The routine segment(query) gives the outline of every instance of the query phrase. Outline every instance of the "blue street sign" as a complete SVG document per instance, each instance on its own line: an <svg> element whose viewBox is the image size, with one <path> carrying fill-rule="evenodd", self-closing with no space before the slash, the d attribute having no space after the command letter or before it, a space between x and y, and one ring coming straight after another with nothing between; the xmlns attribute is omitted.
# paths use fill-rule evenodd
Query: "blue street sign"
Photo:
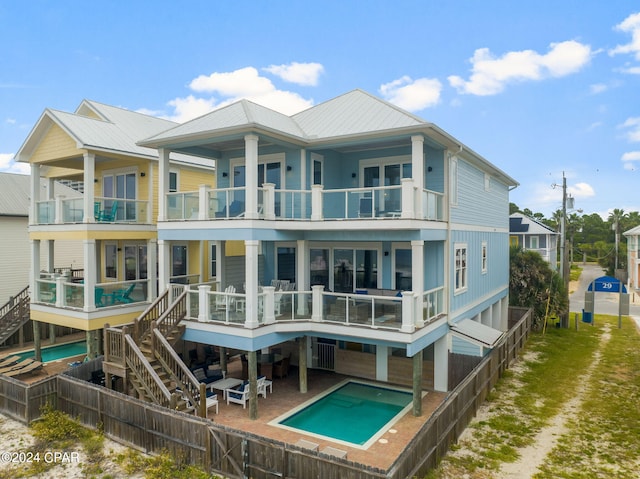
<svg viewBox="0 0 640 479"><path fill-rule="evenodd" d="M588 291L602 292L615 293L627 293L627 289L617 278L609 276L603 276L595 279L588 287Z"/></svg>

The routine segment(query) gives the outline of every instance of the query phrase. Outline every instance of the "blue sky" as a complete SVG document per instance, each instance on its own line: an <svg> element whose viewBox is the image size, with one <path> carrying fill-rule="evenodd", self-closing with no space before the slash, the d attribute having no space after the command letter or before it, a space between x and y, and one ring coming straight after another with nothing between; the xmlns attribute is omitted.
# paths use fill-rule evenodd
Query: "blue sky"
<svg viewBox="0 0 640 479"><path fill-rule="evenodd" d="M511 194L511 201L548 217L561 206L561 188L563 173L576 206L586 214L606 214L614 208L640 211L640 3L619 0L455 1L198 1L0 1L0 171L28 172L12 158L45 108L73 111L85 98L182 122L243 97L290 114L359 87L438 125L521 183Z"/></svg>

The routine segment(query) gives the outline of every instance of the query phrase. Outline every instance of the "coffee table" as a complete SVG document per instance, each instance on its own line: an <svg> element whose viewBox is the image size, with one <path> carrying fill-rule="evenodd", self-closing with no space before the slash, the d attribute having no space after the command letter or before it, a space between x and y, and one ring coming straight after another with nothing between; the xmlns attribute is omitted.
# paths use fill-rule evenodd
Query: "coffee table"
<svg viewBox="0 0 640 479"><path fill-rule="evenodd" d="M238 378L225 378L208 384L208 388L212 390L216 389L222 392L223 396L223 399L226 399L226 390L242 384L243 380Z"/></svg>

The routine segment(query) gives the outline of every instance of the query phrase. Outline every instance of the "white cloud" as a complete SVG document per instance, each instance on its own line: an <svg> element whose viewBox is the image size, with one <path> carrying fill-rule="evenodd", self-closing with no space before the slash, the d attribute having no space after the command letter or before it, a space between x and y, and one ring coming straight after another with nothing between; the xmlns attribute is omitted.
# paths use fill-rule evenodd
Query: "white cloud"
<svg viewBox="0 0 640 479"><path fill-rule="evenodd" d="M313 100L304 98L297 93L276 88L269 78L260 75L257 69L253 67L246 67L230 72L215 72L209 75L200 75L190 82L189 87L193 92L204 95L197 96L193 94L171 100L168 104L174 108L174 113L166 118L179 122L187 121L244 98L287 115L291 115L313 106Z"/></svg>
<svg viewBox="0 0 640 479"><path fill-rule="evenodd" d="M477 49L470 61L472 65L472 73L469 80L465 81L462 77L453 75L448 77L450 85L457 89L459 93L485 96L500 93L508 84L523 81L538 81L552 77L562 77L577 72L590 62L593 53L590 46L572 40L559 43L551 43L549 52L543 55L531 50L509 52L500 57L495 57L488 48Z"/></svg>
<svg viewBox="0 0 640 479"><path fill-rule="evenodd" d="M597 83L599 84L592 84L590 87L590 93L595 95L603 92L609 89L607 85L602 83Z"/></svg>
<svg viewBox="0 0 640 479"><path fill-rule="evenodd" d="M16 120L13 118L8 118L4 121L8 124L9 124L13 125L16 124Z"/></svg>
<svg viewBox="0 0 640 479"><path fill-rule="evenodd" d="M615 26L616 30L626 33L630 33L632 38L630 42L626 44L617 46L609 51L609 55L624 54L633 54L636 60L640 60L640 12L630 15L619 24Z"/></svg>
<svg viewBox="0 0 640 479"><path fill-rule="evenodd" d="M14 161L14 153L0 153L0 171L4 172L13 173L26 174L30 174L30 165L26 163L19 163Z"/></svg>
<svg viewBox="0 0 640 479"><path fill-rule="evenodd" d="M440 94L442 90L442 84L438 79L422 78L414 80L408 76L404 76L398 79L380 86L379 90L383 97L390 102L400 107L409 111L419 111L437 104L440 100Z"/></svg>
<svg viewBox="0 0 640 479"><path fill-rule="evenodd" d="M318 63L303 63L293 62L287 65L272 65L262 69L288 82L306 86L317 86L320 74L324 72L324 67Z"/></svg>
<svg viewBox="0 0 640 479"><path fill-rule="evenodd" d="M582 199L589 198L595 196L595 192L592 186L587 183L579 182L572 186L567 185L567 193L577 199Z"/></svg>
<svg viewBox="0 0 640 479"><path fill-rule="evenodd" d="M627 130L625 134L626 139L630 142L640 142L640 117L630 117L621 125L618 127Z"/></svg>
<svg viewBox="0 0 640 479"><path fill-rule="evenodd" d="M631 152L627 152L622 155L621 160L623 163L623 168L626 170L636 170L636 162L640 162L640 151L633 151Z"/></svg>

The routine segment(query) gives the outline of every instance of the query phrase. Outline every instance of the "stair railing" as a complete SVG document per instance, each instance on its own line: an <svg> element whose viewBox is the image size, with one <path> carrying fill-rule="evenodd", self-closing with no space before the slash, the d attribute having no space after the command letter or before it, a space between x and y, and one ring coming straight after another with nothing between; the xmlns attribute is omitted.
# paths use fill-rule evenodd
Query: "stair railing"
<svg viewBox="0 0 640 479"><path fill-rule="evenodd" d="M0 308L0 344L7 339L13 334L25 323L30 319L30 298L27 286L15 296L11 298L7 303ZM13 327L11 328L12 323Z"/></svg>
<svg viewBox="0 0 640 479"><path fill-rule="evenodd" d="M142 386L153 402L157 404L175 409L177 402L176 396L171 393L150 364L131 336L124 334L124 354L127 365L139 380Z"/></svg>
<svg viewBox="0 0 640 479"><path fill-rule="evenodd" d="M162 294L157 297L145 310L142 314L135 319L133 329L132 336L138 345L146 335L150 334L150 330L151 322L156 320L167 311L169 304L169 290L165 290Z"/></svg>
<svg viewBox="0 0 640 479"><path fill-rule="evenodd" d="M166 337L175 329L179 327L179 323L187 316L187 299L188 291L184 290L175 300L157 319L156 326L165 337Z"/></svg>
<svg viewBox="0 0 640 479"><path fill-rule="evenodd" d="M201 417L206 417L206 384L200 382L189 369L170 344L158 328L157 328L155 322L152 325L152 350L154 355L171 378L181 390L186 399L188 399Z"/></svg>

